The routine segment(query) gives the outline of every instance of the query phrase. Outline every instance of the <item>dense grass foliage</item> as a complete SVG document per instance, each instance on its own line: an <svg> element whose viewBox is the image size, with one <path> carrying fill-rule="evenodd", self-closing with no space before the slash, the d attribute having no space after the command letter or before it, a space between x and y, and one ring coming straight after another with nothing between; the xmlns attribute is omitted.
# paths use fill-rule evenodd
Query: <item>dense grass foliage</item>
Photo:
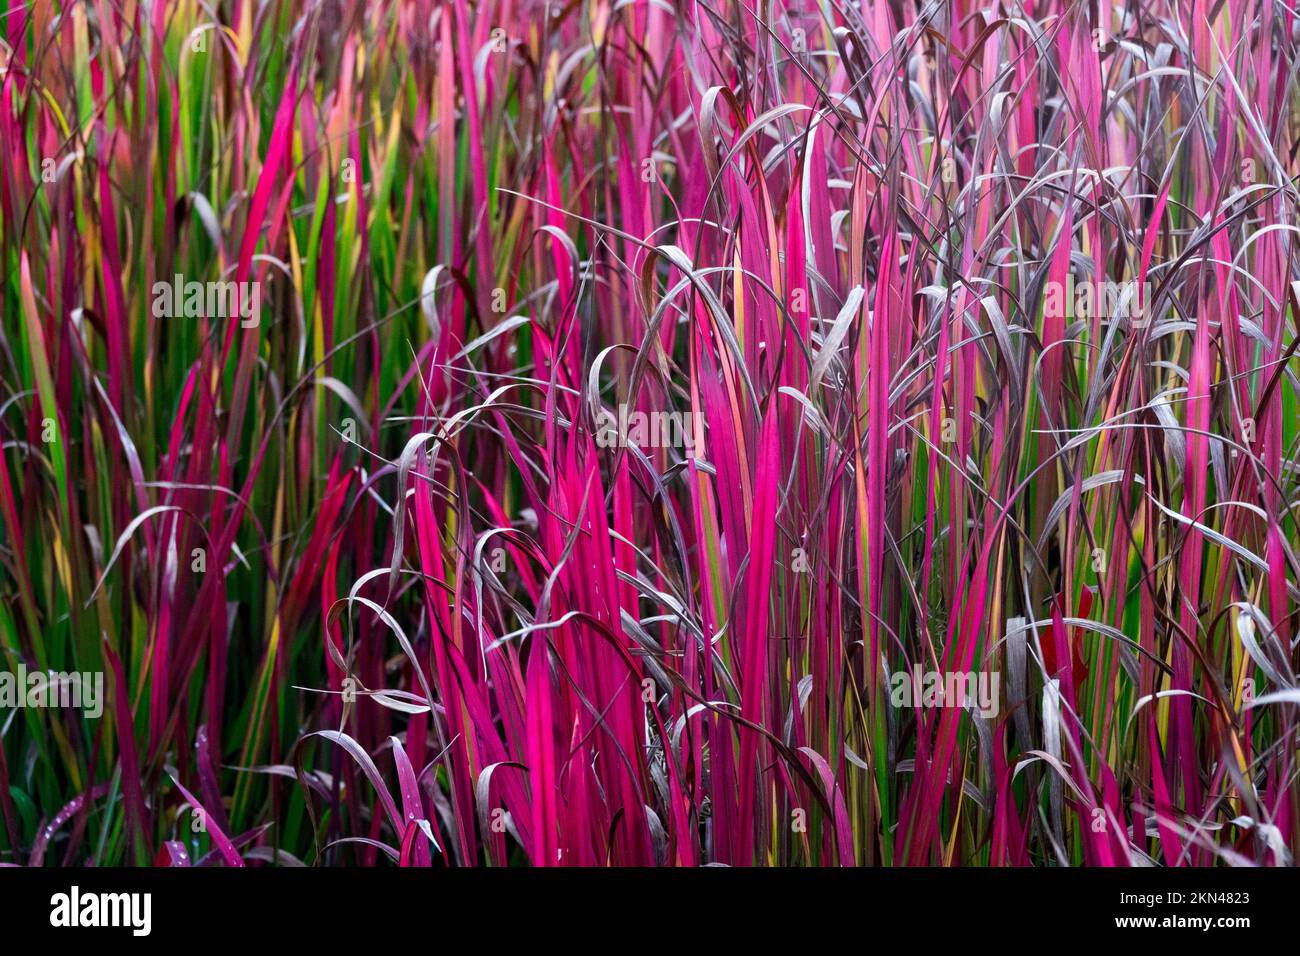
<svg viewBox="0 0 1300 956"><path fill-rule="evenodd" d="M1287 865L1300 842L1297 772L1297 227L1299 17L1280 0L801 3L473 0L0 0L0 669L103 678L103 712L16 699L0 709L0 863L85 865ZM970 680L967 698L935 692L934 677Z"/></svg>

